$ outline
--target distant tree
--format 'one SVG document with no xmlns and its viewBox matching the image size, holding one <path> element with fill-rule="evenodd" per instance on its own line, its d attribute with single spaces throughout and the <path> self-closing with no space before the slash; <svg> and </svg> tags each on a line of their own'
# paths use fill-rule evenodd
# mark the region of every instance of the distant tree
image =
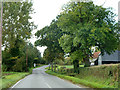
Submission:
<svg viewBox="0 0 120 90">
<path fill-rule="evenodd" d="M 19 48 L 21 49 L 15 48 L 11 49 L 14 51 L 4 50 L 3 53 L 3 62 L 2 62 L 4 66 L 5 67 L 3 71 L 5 70 L 8 71 L 26 71 L 26 68 L 27 70 L 32 67 L 33 67 L 33 63 L 35 63 L 40 64 L 41 60 L 41 54 L 39 50 L 30 43 L 26 43 L 24 48 Z M 26 66 L 26 55 L 27 57 L 27 68 Z M 35 60 L 37 57 L 37 63 Z M 19 53 L 17 53 L 18 50 Z"/>
<path fill-rule="evenodd" d="M 53 55 L 49 50 L 50 49 L 45 49 L 45 50 L 43 55 L 44 61 L 45 59 L 48 64 L 52 62 L 53 62 L 54 58 L 54 55 L 53 57 L 54 53 Z"/>
<path fill-rule="evenodd" d="M 39 50 L 34 46 L 30 43 L 24 47 L 23 52 L 24 54 L 25 52 L 25 57 L 27 54 L 28 63 L 28 67 L 33 67 L 33 63 L 36 63 L 35 59 L 37 58 L 37 63 L 40 63 L 41 59 L 41 54 Z"/>
</svg>

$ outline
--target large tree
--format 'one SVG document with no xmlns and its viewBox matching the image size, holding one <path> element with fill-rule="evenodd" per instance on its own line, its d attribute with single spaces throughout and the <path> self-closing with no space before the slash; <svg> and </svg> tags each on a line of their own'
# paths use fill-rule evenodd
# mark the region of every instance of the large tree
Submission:
<svg viewBox="0 0 120 90">
<path fill-rule="evenodd" d="M 60 45 L 66 53 L 70 53 L 71 56 L 75 55 L 77 56 L 73 58 L 77 63 L 78 61 L 81 57 L 86 64 L 86 66 L 89 66 L 89 57 L 91 54 L 91 49 L 89 49 L 93 46 L 98 46 L 101 51 L 101 52 L 103 55 L 105 51 L 106 52 L 109 54 L 116 50 L 118 42 L 117 41 L 117 36 L 115 24 L 115 20 L 114 18 L 115 14 L 112 12 L 110 8 L 104 8 L 101 6 L 94 5 L 93 2 L 68 2 L 63 8 L 62 13 L 61 11 L 61 16 L 58 20 L 58 24 L 57 22 L 58 27 L 62 29 L 62 31 L 66 33 L 66 34 L 63 35 L 59 40 Z"/>
<path fill-rule="evenodd" d="M 3 29 L 3 33 L 2 38 L 3 38 L 2 42 L 3 44 L 1 45 L 5 48 L 3 52 L 3 66 L 4 64 L 8 66 L 8 70 L 12 70 L 12 66 L 14 69 L 15 67 L 18 68 L 16 66 L 22 65 L 23 64 L 19 62 L 25 62 L 25 53 L 24 54 L 23 50 L 26 44 L 25 42 L 31 37 L 31 31 L 35 29 L 36 27 L 32 21 L 29 19 L 33 19 L 31 18 L 31 14 L 33 13 L 32 5 L 33 5 L 31 1 L 27 2 L 7 2 L 3 3 L 3 27 L 2 25 Z M 20 71 L 23 69 L 19 69 Z M 24 60 L 24 61 L 20 61 L 23 60 Z"/>
<path fill-rule="evenodd" d="M 3 9 L 4 7 L 3 12 L 3 36 L 2 34 L 3 42 L 3 46 L 10 48 L 14 47 L 15 40 L 18 38 L 25 41 L 26 40 L 30 38 L 31 34 L 31 32 L 35 27 L 34 23 L 30 21 L 31 17 L 30 14 L 34 13 L 33 12 L 32 5 L 33 5 L 31 1 L 29 2 L 7 2 L 3 3 Z"/>
<path fill-rule="evenodd" d="M 56 24 L 57 20 L 53 20 L 50 25 L 51 26 L 47 26 L 36 32 L 38 33 L 34 34 L 39 38 L 35 43 L 36 46 L 47 46 L 47 50 L 44 52 L 47 53 L 43 55 L 49 54 L 50 57 L 47 57 L 51 60 L 48 60 L 50 64 L 51 63 L 57 58 L 59 58 L 64 57 L 64 53 L 62 49 L 59 44 L 58 40 L 63 34 L 60 28 L 58 28 L 58 26 Z"/>
</svg>

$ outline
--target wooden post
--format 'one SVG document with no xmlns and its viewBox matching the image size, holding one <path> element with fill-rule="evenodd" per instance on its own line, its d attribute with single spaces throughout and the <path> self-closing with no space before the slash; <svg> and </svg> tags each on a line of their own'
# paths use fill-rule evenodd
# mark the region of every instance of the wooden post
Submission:
<svg viewBox="0 0 120 90">
<path fill-rule="evenodd" d="M 0 19 L 1 17 L 0 26 L 0 90 L 2 89 L 2 15 L 3 11 L 2 0 L 0 3 L 1 12 L 0 16 L 1 14 Z"/>
<path fill-rule="evenodd" d="M 2 67 L 1 69 L 2 63 L 2 17 L 3 9 L 2 2 L 0 2 L 1 13 L 1 17 L 0 18 L 1 18 L 0 25 L 0 78 L 2 74 Z"/>
<path fill-rule="evenodd" d="M 26 73 L 28 70 L 27 71 L 28 60 L 28 55 L 27 44 L 26 47 Z"/>
<path fill-rule="evenodd" d="M 53 72 L 53 64 L 52 62 L 51 69 Z"/>
</svg>

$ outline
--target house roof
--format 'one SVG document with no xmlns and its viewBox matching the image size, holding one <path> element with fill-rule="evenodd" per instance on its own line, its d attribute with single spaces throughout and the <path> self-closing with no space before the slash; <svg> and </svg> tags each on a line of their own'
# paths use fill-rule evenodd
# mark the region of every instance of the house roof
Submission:
<svg viewBox="0 0 120 90">
<path fill-rule="evenodd" d="M 105 52 L 103 56 L 101 56 L 102 60 L 103 61 L 120 61 L 120 51 L 116 50 L 116 51 L 112 53 L 109 55 L 106 53 Z"/>
<path fill-rule="evenodd" d="M 99 51 L 97 52 L 95 52 L 92 56 L 93 59 L 99 58 L 98 57 L 101 52 Z"/>
</svg>

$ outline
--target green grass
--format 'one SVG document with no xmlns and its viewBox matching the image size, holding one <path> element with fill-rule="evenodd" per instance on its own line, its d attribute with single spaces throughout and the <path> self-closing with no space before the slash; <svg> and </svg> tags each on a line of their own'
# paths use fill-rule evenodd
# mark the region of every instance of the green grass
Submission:
<svg viewBox="0 0 120 90">
<path fill-rule="evenodd" d="M 54 75 L 64 79 L 68 80 L 76 84 L 80 84 L 85 86 L 87 86 L 91 88 L 114 88 L 113 86 L 109 86 L 109 85 L 102 84 L 98 82 L 94 82 L 95 80 L 91 80 L 91 78 L 89 79 L 89 78 L 86 78 L 86 79 L 81 79 L 76 77 L 72 77 L 72 76 L 67 76 L 68 75 L 58 74 L 58 73 L 53 72 L 49 70 L 46 71 L 46 73 L 51 74 L 51 75 Z M 97 80 L 97 79 L 96 79 Z M 90 81 L 89 81 L 90 80 Z"/>
<path fill-rule="evenodd" d="M 2 79 L 2 88 L 8 88 L 15 84 L 16 82 L 28 75 L 29 75 L 29 73 L 23 72 L 20 73 L 21 72 L 17 73 L 19 72 L 16 72 L 10 75 L 4 76 Z M 6 71 L 6 73 L 7 73 L 7 72 Z M 10 73 L 10 72 L 9 71 L 9 73 Z"/>
<path fill-rule="evenodd" d="M 71 68 L 75 67 L 72 65 L 57 65 L 59 69 L 61 67 Z M 79 65 L 79 67 L 84 67 L 84 65 Z"/>
<path fill-rule="evenodd" d="M 0 79 L 0 88 L 2 87 L 2 88 L 6 88 L 6 89 L 14 85 L 18 81 L 26 76 L 32 73 L 32 69 L 34 69 L 34 67 L 31 68 L 29 68 L 29 72 L 2 72 L 2 79 Z M 35 67 L 36 68 L 43 66 L 43 65 L 40 65 L 40 66 Z M 0 89 L 0 90 L 2 90 Z"/>
</svg>

